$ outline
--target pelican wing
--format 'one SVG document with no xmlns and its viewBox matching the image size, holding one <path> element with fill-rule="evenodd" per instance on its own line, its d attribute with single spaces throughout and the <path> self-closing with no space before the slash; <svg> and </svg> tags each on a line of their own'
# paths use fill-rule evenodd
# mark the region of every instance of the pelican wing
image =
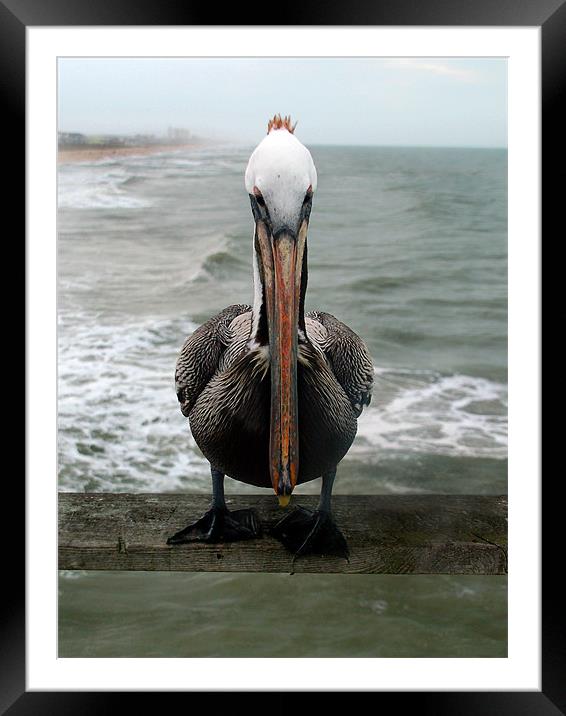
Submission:
<svg viewBox="0 0 566 716">
<path fill-rule="evenodd" d="M 245 346 L 245 341 L 249 334 L 250 321 L 242 315 L 251 312 L 250 305 L 235 304 L 228 307 L 196 329 L 186 340 L 181 350 L 176 364 L 175 377 L 175 388 L 183 415 L 188 416 L 200 394 L 214 375 L 225 366 L 227 355 L 233 356 Z"/>
<path fill-rule="evenodd" d="M 364 406 L 370 403 L 372 394 L 374 369 L 372 359 L 364 342 L 356 333 L 329 313 L 314 311 L 306 314 L 305 321 L 308 337 L 311 342 L 323 352 L 331 367 L 335 376 L 347 395 L 356 413 L 356 417 L 360 415 Z"/>
</svg>

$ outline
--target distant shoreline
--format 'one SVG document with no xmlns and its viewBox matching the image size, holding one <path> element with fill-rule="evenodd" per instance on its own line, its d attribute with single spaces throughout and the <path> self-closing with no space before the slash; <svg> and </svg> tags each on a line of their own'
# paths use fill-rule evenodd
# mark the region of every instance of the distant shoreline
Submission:
<svg viewBox="0 0 566 716">
<path fill-rule="evenodd" d="M 86 162 L 126 156 L 144 156 L 164 152 L 201 148 L 205 145 L 192 143 L 194 144 L 157 144 L 134 146 L 114 146 L 110 145 L 100 146 L 78 145 L 58 148 L 58 163 L 65 163 Z"/>
</svg>

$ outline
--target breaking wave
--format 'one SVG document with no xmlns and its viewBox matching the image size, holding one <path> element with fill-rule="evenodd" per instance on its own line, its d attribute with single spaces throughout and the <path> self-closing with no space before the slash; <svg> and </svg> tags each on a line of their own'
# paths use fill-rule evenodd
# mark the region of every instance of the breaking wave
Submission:
<svg viewBox="0 0 566 716">
<path fill-rule="evenodd" d="M 151 203 L 148 199 L 136 196 L 127 189 L 135 183 L 135 177 L 123 168 L 118 166 L 113 162 L 104 162 L 97 165 L 91 164 L 87 166 L 79 165 L 67 166 L 58 172 L 58 205 L 60 209 L 137 209 L 149 207 Z"/>
<path fill-rule="evenodd" d="M 374 395 L 371 406 L 363 413 L 359 420 L 356 450 L 373 453 L 377 456 L 385 451 L 414 452 L 452 456 L 485 457 L 503 459 L 507 458 L 507 389 L 505 385 L 482 378 L 463 375 L 444 375 L 429 371 L 376 369 Z"/>
</svg>

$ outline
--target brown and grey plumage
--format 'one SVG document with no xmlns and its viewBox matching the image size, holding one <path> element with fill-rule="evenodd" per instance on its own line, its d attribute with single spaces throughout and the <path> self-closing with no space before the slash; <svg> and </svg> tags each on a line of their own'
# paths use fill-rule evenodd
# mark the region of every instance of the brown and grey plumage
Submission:
<svg viewBox="0 0 566 716">
<path fill-rule="evenodd" d="M 252 307 L 238 304 L 226 308 L 197 329 L 185 342 L 178 358 L 175 374 L 176 390 L 182 413 L 188 418 L 194 438 L 208 460 L 226 475 L 246 483 L 266 487 L 271 485 L 267 452 L 269 436 L 269 361 L 264 347 L 249 347 L 252 325 Z M 373 382 L 373 364 L 365 343 L 350 328 L 328 313 L 315 311 L 305 314 L 306 340 L 299 340 L 298 373 L 300 483 L 320 477 L 339 462 L 350 447 L 356 432 L 356 419 L 370 402 Z"/>
<path fill-rule="evenodd" d="M 188 418 L 194 439 L 212 466 L 213 502 L 211 510 L 198 521 L 170 537 L 169 543 L 246 539 L 260 534 L 260 526 L 252 510 L 229 513 L 224 502 L 223 483 L 225 474 L 244 483 L 273 488 L 285 507 L 296 484 L 322 477 L 321 501 L 315 513 L 298 508 L 282 519 L 272 533 L 297 555 L 310 552 L 349 555 L 346 543 L 331 516 L 330 499 L 337 465 L 353 443 L 359 415 L 372 398 L 373 362 L 362 339 L 330 313 L 304 311 L 307 282 L 307 232 L 317 175 L 309 151 L 294 137 L 290 120 L 276 117 L 270 122 L 268 136 L 252 154 L 246 172 L 246 183 L 255 222 L 254 241 L 254 305 L 231 305 L 199 327 L 184 343 L 176 365 L 175 384 L 182 413 Z"/>
</svg>

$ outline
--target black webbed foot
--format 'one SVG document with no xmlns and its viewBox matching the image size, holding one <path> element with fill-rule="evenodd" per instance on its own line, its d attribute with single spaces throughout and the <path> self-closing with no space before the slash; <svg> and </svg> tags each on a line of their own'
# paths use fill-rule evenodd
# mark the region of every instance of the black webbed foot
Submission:
<svg viewBox="0 0 566 716">
<path fill-rule="evenodd" d="M 346 540 L 334 521 L 331 512 L 322 510 L 313 511 L 299 507 L 284 517 L 271 528 L 270 534 L 280 541 L 290 551 L 297 557 L 309 554 L 325 555 L 342 557 L 349 560 L 349 550 Z"/>
<path fill-rule="evenodd" d="M 254 510 L 248 509 L 229 511 L 227 509 L 211 508 L 203 517 L 179 531 L 167 539 L 167 544 L 171 545 L 195 542 L 220 543 L 250 539 L 261 536 L 261 527 L 260 522 Z"/>
</svg>

